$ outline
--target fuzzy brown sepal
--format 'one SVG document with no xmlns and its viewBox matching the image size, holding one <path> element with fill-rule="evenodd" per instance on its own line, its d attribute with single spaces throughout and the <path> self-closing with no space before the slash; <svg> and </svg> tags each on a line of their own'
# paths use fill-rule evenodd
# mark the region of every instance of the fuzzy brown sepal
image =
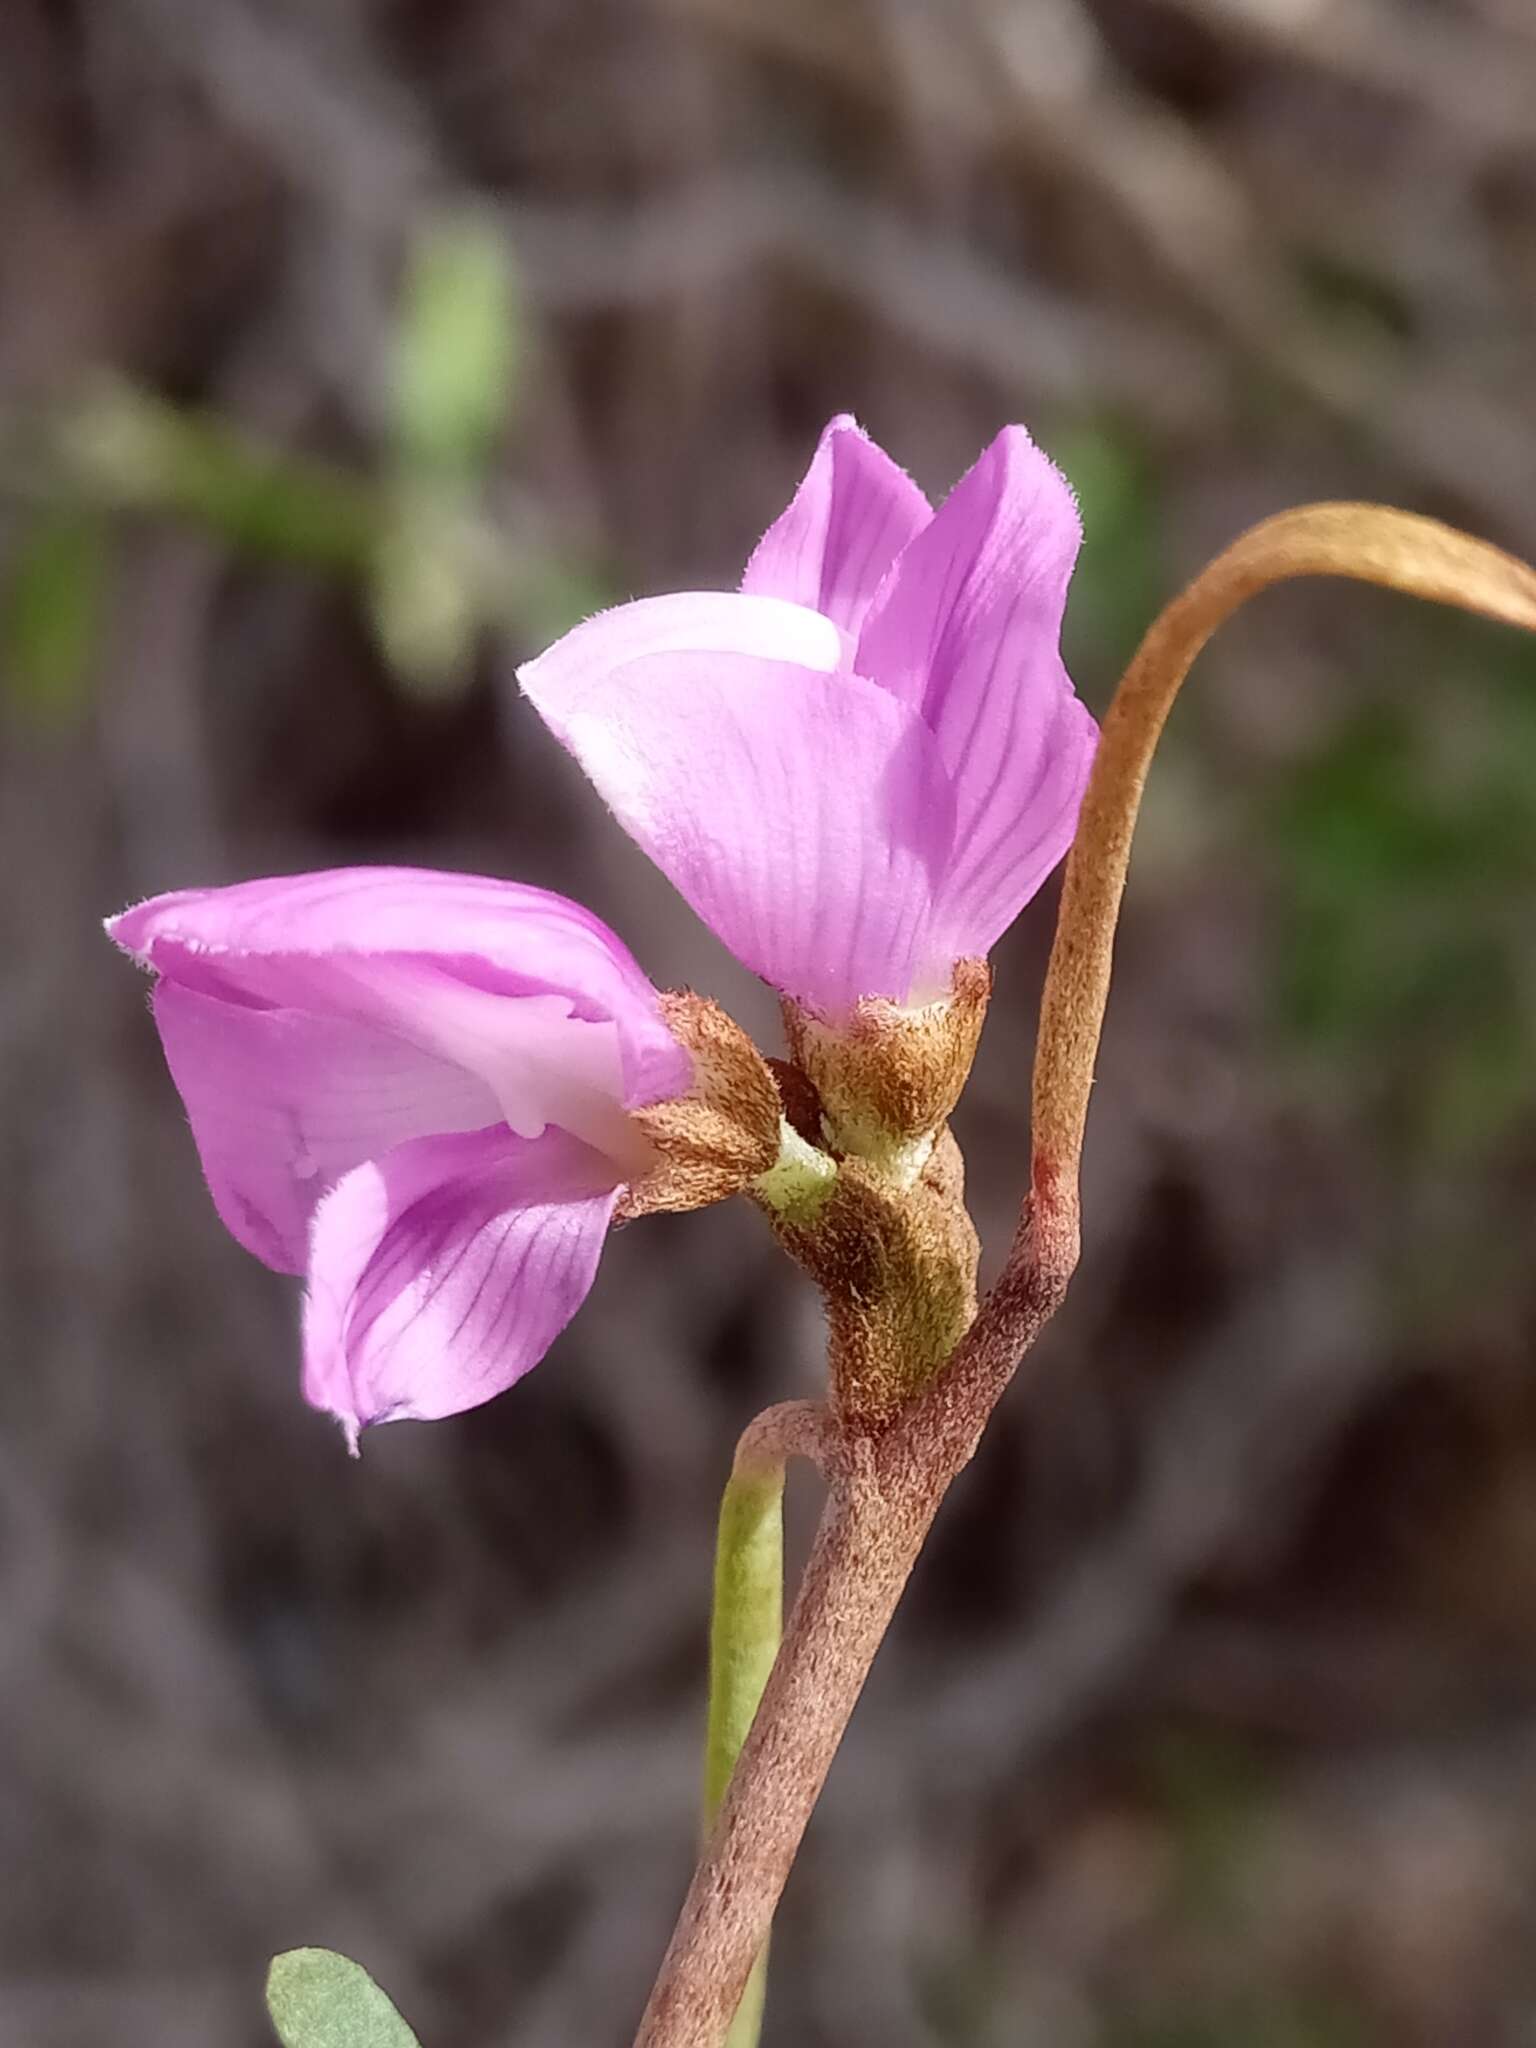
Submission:
<svg viewBox="0 0 1536 2048">
<path fill-rule="evenodd" d="M 947 1122 L 971 1070 L 990 994 L 991 974 L 985 959 L 957 962 L 950 995 L 919 1008 L 907 1008 L 880 998 L 863 998 L 849 1021 L 835 1028 L 786 999 L 782 1011 L 792 1059 L 814 1087 L 822 1105 L 824 1128 L 818 1137 L 839 1152 L 871 1160 L 904 1178 L 916 1175 L 928 1140 Z"/>
<path fill-rule="evenodd" d="M 766 1062 L 743 1030 L 715 1003 L 690 991 L 665 992 L 660 999 L 667 1026 L 693 1056 L 694 1076 L 688 1096 L 632 1111 L 631 1120 L 644 1132 L 659 1158 L 652 1171 L 622 1192 L 615 1219 L 622 1223 L 659 1211 L 689 1211 L 729 1197 L 766 1172 L 778 1156 L 782 1110 L 778 1089 Z"/>
<path fill-rule="evenodd" d="M 927 1163 L 911 1186 L 897 1189 L 879 1168 L 848 1157 L 813 1225 L 801 1229 L 769 1214 L 779 1238 L 821 1286 L 829 1325 L 829 1360 L 834 1408 L 845 1421 L 870 1430 L 885 1425 L 948 1359 L 975 1316 L 978 1239 L 963 1202 L 963 1160 L 948 1128 L 939 1133 Z"/>
</svg>

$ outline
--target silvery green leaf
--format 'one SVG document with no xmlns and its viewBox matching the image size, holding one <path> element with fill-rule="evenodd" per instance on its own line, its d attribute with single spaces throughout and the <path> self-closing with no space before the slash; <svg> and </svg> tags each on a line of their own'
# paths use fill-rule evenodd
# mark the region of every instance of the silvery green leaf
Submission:
<svg viewBox="0 0 1536 2048">
<path fill-rule="evenodd" d="M 417 2038 L 363 1967 L 336 1952 L 317 1948 L 303 1948 L 280 1954 L 271 1963 L 267 1985 L 268 2010 L 283 2048 L 419 2048 Z"/>
</svg>

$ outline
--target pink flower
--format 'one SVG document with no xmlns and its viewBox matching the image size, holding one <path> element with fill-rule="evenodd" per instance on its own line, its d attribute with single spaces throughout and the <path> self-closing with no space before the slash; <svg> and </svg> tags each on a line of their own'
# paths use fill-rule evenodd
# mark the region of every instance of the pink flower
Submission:
<svg viewBox="0 0 1536 2048">
<path fill-rule="evenodd" d="M 496 1395 L 535 1364 L 587 1295 L 620 1188 L 652 1164 L 651 1149 L 626 1112 L 687 1092 L 692 1061 L 663 1023 L 656 993 L 617 938 L 581 907 L 549 893 L 496 880 L 404 869 L 345 869 L 156 897 L 108 923 L 114 941 L 155 973 L 154 1015 L 219 1214 L 239 1242 L 276 1270 L 309 1274 L 304 1320 L 305 1396 L 340 1419 L 352 1442 L 368 1422 L 454 1414 Z"/>
<path fill-rule="evenodd" d="M 524 691 L 633 836 L 738 957 L 771 984 L 829 1020 L 845 1016 L 863 996 L 922 1003 L 948 992 L 956 960 L 985 956 L 1069 846 L 1097 734 L 1059 659 L 1059 627 L 1081 530 L 1068 485 L 1020 427 L 1005 427 L 935 514 L 909 478 L 847 417 L 830 423 L 797 495 L 752 554 L 740 591 L 646 598 L 591 618 L 519 672 Z"/>
</svg>

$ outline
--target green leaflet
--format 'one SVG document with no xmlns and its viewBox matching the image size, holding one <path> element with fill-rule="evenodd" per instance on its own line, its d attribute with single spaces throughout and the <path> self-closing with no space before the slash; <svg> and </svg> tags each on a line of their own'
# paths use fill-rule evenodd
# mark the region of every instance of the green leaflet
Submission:
<svg viewBox="0 0 1536 2048">
<path fill-rule="evenodd" d="M 419 2048 L 418 2039 L 362 1966 L 334 1952 L 317 1948 L 303 1948 L 280 1954 L 271 1963 L 267 1985 L 268 2010 L 283 2048 Z"/>
</svg>

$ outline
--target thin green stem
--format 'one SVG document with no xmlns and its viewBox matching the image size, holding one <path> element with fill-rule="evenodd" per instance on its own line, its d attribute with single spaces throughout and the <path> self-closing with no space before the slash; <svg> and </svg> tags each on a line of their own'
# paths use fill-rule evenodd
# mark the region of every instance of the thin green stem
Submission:
<svg viewBox="0 0 1536 2048">
<path fill-rule="evenodd" d="M 753 1719 L 781 1640 L 783 1614 L 783 1461 L 738 1465 L 726 1486 L 719 1515 L 710 1646 L 710 1683 L 705 1758 L 704 1815 L 706 1833 L 711 1828 Z M 727 2037 L 727 2048 L 757 2048 L 766 1993 L 767 1945 L 757 1957 Z"/>
<path fill-rule="evenodd" d="M 768 1411 L 744 1434 L 722 1500 L 718 1525 L 710 1647 L 710 1667 L 704 1779 L 704 1833 L 710 1833 L 761 1700 L 782 1636 L 784 1567 L 783 1502 L 786 1459 L 796 1451 L 816 1458 L 822 1424 L 821 1412 L 809 1403 L 789 1403 Z M 767 1942 L 755 1960 L 727 2038 L 726 2048 L 757 2048 L 766 1993 Z"/>
<path fill-rule="evenodd" d="M 710 1652 L 710 1681 L 705 1763 L 704 1807 L 706 1828 L 713 1822 L 758 1705 L 780 1641 L 783 1611 L 783 1523 L 784 1464 L 780 1462 L 734 1470 L 723 1495 L 718 1526 Z"/>
<path fill-rule="evenodd" d="M 755 1960 L 723 2048 L 758 2048 L 766 1999 L 768 1955 L 767 1943 Z"/>
</svg>

